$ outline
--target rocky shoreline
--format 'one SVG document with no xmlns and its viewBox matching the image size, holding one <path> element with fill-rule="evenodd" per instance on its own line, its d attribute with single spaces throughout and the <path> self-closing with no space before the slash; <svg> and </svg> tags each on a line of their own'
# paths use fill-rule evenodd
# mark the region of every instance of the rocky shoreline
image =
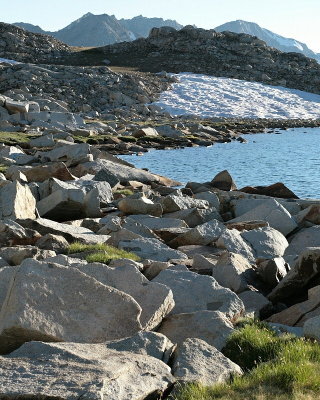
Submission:
<svg viewBox="0 0 320 400">
<path fill-rule="evenodd" d="M 96 397 L 101 392 L 110 399 L 121 400 L 165 397 L 180 383 L 198 381 L 209 386 L 227 380 L 235 374 L 243 374 L 242 369 L 223 354 L 224 348 L 239 319 L 245 316 L 266 320 L 278 332 L 293 332 L 299 336 L 320 340 L 320 305 L 318 296 L 320 280 L 320 200 L 302 200 L 280 183 L 267 187 L 238 189 L 227 171 L 220 172 L 209 182 L 190 182 L 182 189 L 174 189 L 177 182 L 134 167 L 107 152 L 85 143 L 75 143 L 61 139 L 43 149 L 33 142 L 33 156 L 18 147 L 2 145 L 0 149 L 1 157 L 11 164 L 0 178 L 0 263 L 0 353 L 0 388 L 3 397 L 30 395 L 59 397 L 67 399 Z"/>
</svg>

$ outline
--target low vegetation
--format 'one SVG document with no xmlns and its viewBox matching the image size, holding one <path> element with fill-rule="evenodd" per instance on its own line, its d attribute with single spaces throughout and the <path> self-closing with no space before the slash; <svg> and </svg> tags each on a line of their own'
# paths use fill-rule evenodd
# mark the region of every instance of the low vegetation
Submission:
<svg viewBox="0 0 320 400">
<path fill-rule="evenodd" d="M 69 246 L 68 252 L 69 254 L 82 253 L 88 253 L 85 258 L 87 262 L 93 263 L 96 262 L 107 264 L 109 264 L 112 260 L 125 258 L 130 259 L 135 261 L 139 261 L 140 259 L 136 254 L 107 245 L 103 243 L 99 244 L 91 245 L 82 244 L 84 243 L 75 242 Z"/>
<path fill-rule="evenodd" d="M 130 196 L 134 194 L 134 192 L 130 189 L 118 189 L 114 191 L 114 192 L 115 195 L 119 195 Z"/>
<path fill-rule="evenodd" d="M 319 344 L 289 335 L 278 336 L 264 324 L 258 323 L 249 323 L 241 327 L 231 335 L 223 352 L 227 356 L 243 368 L 245 374 L 241 377 L 234 377 L 231 382 L 210 387 L 206 387 L 199 384 L 193 384 L 182 387 L 178 394 L 173 399 L 178 400 L 212 400 L 216 399 L 223 400 L 308 400 L 320 398 L 320 348 Z"/>
<path fill-rule="evenodd" d="M 35 137 L 37 137 L 33 135 L 29 135 L 21 132 L 6 132 L 0 131 L 0 143 L 4 143 L 4 144 L 8 145 L 25 144 L 29 142 L 31 138 Z"/>
</svg>

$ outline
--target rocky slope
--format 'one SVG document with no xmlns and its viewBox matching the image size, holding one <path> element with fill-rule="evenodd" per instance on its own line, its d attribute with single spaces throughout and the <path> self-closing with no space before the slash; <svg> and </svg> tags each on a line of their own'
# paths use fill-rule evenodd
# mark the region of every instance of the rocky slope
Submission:
<svg viewBox="0 0 320 400">
<path fill-rule="evenodd" d="M 273 47 L 281 51 L 286 52 L 297 52 L 303 54 L 308 57 L 314 58 L 320 61 L 320 55 L 309 49 L 306 44 L 294 39 L 284 37 L 273 32 L 267 29 L 261 27 L 256 23 L 240 20 L 236 20 L 224 24 L 214 28 L 215 31 L 220 32 L 228 31 L 236 33 L 243 33 L 258 37 L 260 39 L 266 42 L 267 46 Z"/>
<path fill-rule="evenodd" d="M 150 31 L 154 27 L 170 26 L 179 29 L 183 26 L 172 20 L 165 20 L 161 18 L 147 18 L 140 15 L 131 19 L 123 19 L 119 20 L 113 15 L 111 16 L 106 14 L 96 15 L 88 13 L 83 16 L 66 27 L 58 31 L 52 32 L 43 30 L 38 26 L 25 23 L 15 23 L 15 25 L 31 32 L 38 33 L 44 33 L 54 37 L 71 46 L 96 47 L 126 41 L 131 41 L 140 37 L 147 37 Z"/>
<path fill-rule="evenodd" d="M 34 63 L 48 61 L 53 62 L 63 55 L 69 53 L 70 49 L 69 46 L 48 35 L 33 33 L 28 32 L 11 24 L 0 23 L 0 57 L 20 61 Z"/>
<path fill-rule="evenodd" d="M 191 72 L 262 82 L 273 85 L 278 85 L 316 93 L 320 93 L 320 65 L 314 60 L 297 53 L 283 53 L 276 49 L 269 47 L 261 40 L 250 35 L 228 32 L 218 33 L 213 30 L 198 29 L 188 25 L 179 31 L 172 28 L 154 28 L 147 39 L 139 39 L 130 43 L 122 43 L 109 46 L 89 52 L 83 52 L 82 56 L 88 55 L 86 62 L 90 62 L 90 54 L 94 63 L 100 59 L 100 63 L 107 58 L 112 65 L 118 65 L 136 67 L 143 71 Z M 81 62 L 81 57 L 77 60 Z"/>
</svg>

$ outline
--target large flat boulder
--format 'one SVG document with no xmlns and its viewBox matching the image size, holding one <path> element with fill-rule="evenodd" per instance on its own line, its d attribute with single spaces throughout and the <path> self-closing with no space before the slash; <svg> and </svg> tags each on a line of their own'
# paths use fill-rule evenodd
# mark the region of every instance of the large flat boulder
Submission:
<svg viewBox="0 0 320 400">
<path fill-rule="evenodd" d="M 161 322 L 164 317 L 174 308 L 174 302 L 172 292 L 167 286 L 154 282 L 150 282 L 135 266 L 127 265 L 123 261 L 122 265 L 115 268 L 110 268 L 103 264 L 90 264 L 76 266 L 80 271 L 94 278 L 106 286 L 110 286 L 130 295 L 135 299 L 142 309 L 140 320 L 141 324 L 144 329 L 149 330 L 156 328 Z"/>
<path fill-rule="evenodd" d="M 173 314 L 189 313 L 204 310 L 219 311 L 227 315 L 229 319 L 236 319 L 242 315 L 244 308 L 242 302 L 235 293 L 228 289 L 224 288 L 218 284 L 216 280 L 209 276 L 201 275 L 188 271 L 177 271 L 170 269 L 165 269 L 153 281 L 167 286 L 172 290 L 175 306 L 171 312 Z"/>
<path fill-rule="evenodd" d="M 145 355 L 126 352 L 119 352 L 108 348 L 103 344 L 53 343 L 31 342 L 25 344 L 7 357 L 1 357 L 0 368 L 0 396 L 8 398 L 27 397 L 56 398 L 68 400 L 73 399 L 96 400 L 104 398 L 110 400 L 139 400 L 149 398 L 157 398 L 175 382 L 168 366 L 158 359 Z"/>
<path fill-rule="evenodd" d="M 231 322 L 223 313 L 216 311 L 200 311 L 192 313 L 175 314 L 166 318 L 158 331 L 168 337 L 173 343 L 180 344 L 189 338 L 195 338 L 203 340 L 212 346 L 220 350 L 224 347 L 228 338 L 234 330 Z"/>
<path fill-rule="evenodd" d="M 136 181 L 148 184 L 152 182 L 159 182 L 159 177 L 141 169 L 136 168 L 116 162 L 108 160 L 102 159 L 97 159 L 99 160 L 79 164 L 78 166 L 72 169 L 72 173 L 77 176 L 80 177 L 87 174 L 91 174 L 95 175 L 97 173 L 102 169 L 105 169 L 112 174 L 119 180 L 121 184 L 125 185 L 129 183 L 129 181 Z"/>
<path fill-rule="evenodd" d="M 176 379 L 181 382 L 187 383 L 193 383 L 197 382 L 203 384 L 201 385 L 209 386 L 229 381 L 234 375 L 242 375 L 242 371 L 240 367 L 222 354 L 219 350 L 200 339 L 194 338 L 188 338 L 182 343 L 178 345 L 174 354 L 172 372 Z"/>
<path fill-rule="evenodd" d="M 228 222 L 258 221 L 264 221 L 268 222 L 271 227 L 279 231 L 286 236 L 291 232 L 298 227 L 298 226 L 294 219 L 286 209 L 279 203 L 274 199 L 268 199 L 259 205 L 255 208 L 240 216 Z"/>
<path fill-rule="evenodd" d="M 17 270 L 8 290 L 8 294 L 0 315 L 0 354 L 8 353 L 27 341 L 36 340 L 53 342 L 60 341 L 71 341 L 83 343 L 101 343 L 105 341 L 127 337 L 136 333 L 142 328 L 139 321 L 141 309 L 137 302 L 130 296 L 109 286 L 103 284 L 74 268 L 61 266 L 57 264 L 40 262 L 29 259 L 24 261 Z"/>
</svg>

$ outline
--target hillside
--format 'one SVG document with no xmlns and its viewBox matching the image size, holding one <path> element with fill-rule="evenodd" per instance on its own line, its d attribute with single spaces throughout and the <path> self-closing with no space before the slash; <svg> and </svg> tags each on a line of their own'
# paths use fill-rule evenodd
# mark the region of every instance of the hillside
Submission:
<svg viewBox="0 0 320 400">
<path fill-rule="evenodd" d="M 61 56 L 67 54 L 70 50 L 69 46 L 50 36 L 36 33 L 31 33 L 16 26 L 4 23 L 0 23 L 0 57 L 3 58 L 19 61 L 35 63 L 46 62 L 54 62 Z"/>
<path fill-rule="evenodd" d="M 281 51 L 286 52 L 297 52 L 303 54 L 308 57 L 314 58 L 320 61 L 320 54 L 318 54 L 309 49 L 307 45 L 295 39 L 289 38 L 284 37 L 273 32 L 267 29 L 260 27 L 258 24 L 246 21 L 241 20 L 237 20 L 226 23 L 215 28 L 215 31 L 219 32 L 228 31 L 236 33 L 243 33 L 258 37 L 260 39 L 266 42 L 268 46 L 273 47 Z"/>
<path fill-rule="evenodd" d="M 315 93 L 320 93 L 320 65 L 314 60 L 297 53 L 285 53 L 268 46 L 260 39 L 244 34 L 238 34 L 230 32 L 218 33 L 212 30 L 197 29 L 191 26 L 187 26 L 178 32 L 172 28 L 154 28 L 147 39 L 141 39 L 128 43 L 121 43 L 79 53 L 74 59 L 68 61 L 75 63 L 96 64 L 103 63 L 107 59 L 113 65 L 137 68 L 141 71 L 158 72 L 164 71 L 176 73 L 185 72 L 191 72 L 260 82 L 292 88 Z"/>
</svg>

